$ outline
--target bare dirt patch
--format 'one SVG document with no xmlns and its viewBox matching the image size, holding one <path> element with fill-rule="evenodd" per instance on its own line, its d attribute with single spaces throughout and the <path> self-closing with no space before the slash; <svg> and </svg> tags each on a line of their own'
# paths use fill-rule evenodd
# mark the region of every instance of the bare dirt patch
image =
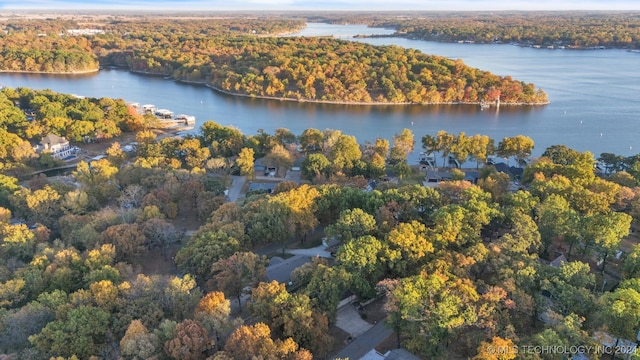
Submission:
<svg viewBox="0 0 640 360">
<path fill-rule="evenodd" d="M 180 245 L 170 248 L 166 257 L 161 254 L 159 249 L 153 249 L 147 252 L 145 255 L 141 256 L 137 262 L 141 268 L 142 273 L 148 275 L 173 275 L 178 274 L 178 270 L 173 260 L 177 252 L 180 248 Z"/>
</svg>

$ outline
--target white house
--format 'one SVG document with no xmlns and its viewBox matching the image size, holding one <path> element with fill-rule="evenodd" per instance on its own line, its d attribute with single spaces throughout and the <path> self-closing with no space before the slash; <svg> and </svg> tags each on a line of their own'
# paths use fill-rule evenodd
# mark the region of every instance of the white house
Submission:
<svg viewBox="0 0 640 360">
<path fill-rule="evenodd" d="M 69 141 L 62 137 L 58 136 L 54 134 L 49 134 L 44 137 L 37 146 L 36 150 L 38 153 L 45 152 L 51 152 L 53 157 L 57 159 L 63 159 L 67 157 L 75 154 L 75 149 L 69 145 Z"/>
</svg>

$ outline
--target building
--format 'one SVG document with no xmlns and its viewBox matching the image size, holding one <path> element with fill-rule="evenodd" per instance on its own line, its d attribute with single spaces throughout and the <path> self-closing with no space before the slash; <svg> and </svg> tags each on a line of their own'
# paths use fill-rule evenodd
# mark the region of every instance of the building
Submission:
<svg viewBox="0 0 640 360">
<path fill-rule="evenodd" d="M 76 149 L 70 146 L 69 141 L 62 137 L 58 136 L 54 134 L 49 134 L 44 137 L 36 147 L 36 152 L 40 153 L 44 152 L 48 152 L 52 153 L 53 158 L 58 159 L 64 159 L 71 156 L 75 155 Z"/>
<path fill-rule="evenodd" d="M 388 351 L 384 354 L 382 354 L 373 349 L 362 357 L 361 356 L 360 360 L 419 360 L 421 359 L 404 348 L 401 348 Z"/>
</svg>

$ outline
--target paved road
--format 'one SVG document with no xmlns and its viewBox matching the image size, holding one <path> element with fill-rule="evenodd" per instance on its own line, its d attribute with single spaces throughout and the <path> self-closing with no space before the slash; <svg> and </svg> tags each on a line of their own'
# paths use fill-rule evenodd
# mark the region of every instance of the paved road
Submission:
<svg viewBox="0 0 640 360">
<path fill-rule="evenodd" d="M 281 261 L 276 264 L 268 266 L 266 269 L 266 273 L 268 281 L 272 281 L 275 280 L 281 283 L 287 283 L 291 277 L 292 271 L 310 261 L 310 257 L 303 255 L 295 255 L 295 256 L 285 259 Z"/>
<path fill-rule="evenodd" d="M 334 356 L 331 359 L 340 358 L 348 358 L 351 360 L 358 360 L 368 352 L 388 337 L 393 334 L 393 331 L 385 326 L 384 321 L 380 321 L 369 330 L 358 337 L 350 343 Z"/>
<path fill-rule="evenodd" d="M 231 176 L 232 180 L 232 183 L 229 189 L 229 191 L 227 195 L 229 199 L 230 202 L 237 202 L 241 194 L 242 187 L 243 187 L 246 180 L 246 176 Z"/>
</svg>

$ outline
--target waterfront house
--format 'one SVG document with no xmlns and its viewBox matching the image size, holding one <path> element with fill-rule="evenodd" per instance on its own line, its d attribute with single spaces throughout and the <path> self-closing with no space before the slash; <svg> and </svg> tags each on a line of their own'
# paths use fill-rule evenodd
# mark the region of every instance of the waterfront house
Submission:
<svg viewBox="0 0 640 360">
<path fill-rule="evenodd" d="M 37 153 L 50 152 L 55 159 L 62 159 L 66 158 L 75 154 L 75 149 L 69 145 L 69 141 L 62 137 L 58 136 L 54 134 L 48 134 L 43 138 L 35 148 Z"/>
</svg>

